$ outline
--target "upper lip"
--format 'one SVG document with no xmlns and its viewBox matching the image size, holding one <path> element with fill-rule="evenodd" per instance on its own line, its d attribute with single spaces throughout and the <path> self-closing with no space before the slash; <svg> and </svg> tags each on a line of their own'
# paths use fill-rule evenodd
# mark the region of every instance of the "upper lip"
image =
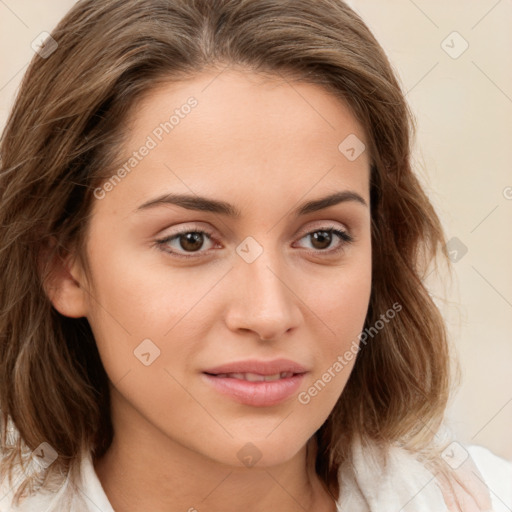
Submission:
<svg viewBox="0 0 512 512">
<path fill-rule="evenodd" d="M 288 372 L 296 374 L 305 373 L 307 370 L 301 365 L 293 361 L 285 359 L 276 359 L 268 361 L 248 360 L 228 363 L 205 370 L 203 373 L 214 374 L 239 373 L 252 373 L 266 376 L 267 375 L 274 375 L 278 373 Z"/>
</svg>

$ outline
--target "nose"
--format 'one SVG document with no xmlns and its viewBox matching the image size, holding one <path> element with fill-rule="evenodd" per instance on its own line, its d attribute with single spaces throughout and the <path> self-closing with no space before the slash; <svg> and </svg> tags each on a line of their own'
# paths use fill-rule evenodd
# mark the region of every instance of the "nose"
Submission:
<svg viewBox="0 0 512 512">
<path fill-rule="evenodd" d="M 290 274 L 283 265 L 279 264 L 277 256 L 272 258 L 269 251 L 265 251 L 254 262 L 248 263 L 240 259 L 235 265 L 231 278 L 233 283 L 232 290 L 225 320 L 229 329 L 233 331 L 249 331 L 255 333 L 261 340 L 273 340 L 278 339 L 299 325 L 303 317 L 299 306 L 300 300 L 294 292 L 294 287 Z"/>
</svg>

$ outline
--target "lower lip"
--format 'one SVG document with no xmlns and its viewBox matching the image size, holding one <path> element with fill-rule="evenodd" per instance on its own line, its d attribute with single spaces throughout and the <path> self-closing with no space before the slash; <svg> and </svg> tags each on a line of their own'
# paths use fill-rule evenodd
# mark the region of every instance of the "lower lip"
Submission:
<svg viewBox="0 0 512 512">
<path fill-rule="evenodd" d="M 223 394 L 229 396 L 236 401 L 243 404 L 258 407 L 266 407 L 279 404 L 284 401 L 297 392 L 303 380 L 305 374 L 296 374 L 291 377 L 284 378 L 273 381 L 268 381 L 252 382 L 239 379 L 224 377 L 217 377 L 203 373 L 203 378 L 218 391 Z"/>
</svg>

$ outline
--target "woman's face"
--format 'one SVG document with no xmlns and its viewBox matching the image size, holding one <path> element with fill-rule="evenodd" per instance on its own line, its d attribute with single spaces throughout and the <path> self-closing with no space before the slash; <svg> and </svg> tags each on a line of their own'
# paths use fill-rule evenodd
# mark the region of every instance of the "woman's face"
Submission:
<svg viewBox="0 0 512 512">
<path fill-rule="evenodd" d="M 124 169 L 115 169 L 109 182 L 96 190 L 86 247 L 92 273 L 87 284 L 78 266 L 71 269 L 83 292 L 80 312 L 90 322 L 111 387 L 115 429 L 136 428 L 159 440 L 163 451 L 177 446 L 229 465 L 275 465 L 294 456 L 327 418 L 342 393 L 355 360 L 346 353 L 355 354 L 369 303 L 371 280 L 371 253 L 368 155 L 363 146 L 364 131 L 344 105 L 320 87 L 233 71 L 202 74 L 190 81 L 162 86 L 131 111 Z M 339 198 L 321 205 L 316 202 L 337 193 Z"/>
</svg>

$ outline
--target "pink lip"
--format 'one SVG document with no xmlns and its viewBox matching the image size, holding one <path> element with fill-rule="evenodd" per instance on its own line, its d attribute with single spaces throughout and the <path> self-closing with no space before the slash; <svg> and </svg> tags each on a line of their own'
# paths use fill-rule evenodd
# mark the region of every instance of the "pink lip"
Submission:
<svg viewBox="0 0 512 512">
<path fill-rule="evenodd" d="M 258 407 L 265 407 L 277 405 L 296 393 L 300 386 L 305 374 L 295 374 L 292 376 L 273 381 L 265 382 L 251 382 L 234 378 L 226 377 L 219 377 L 207 374 L 203 374 L 203 378 L 219 392 L 229 396 L 240 403 L 247 405 Z"/>
<path fill-rule="evenodd" d="M 212 374 L 233 373 L 253 373 L 263 375 L 271 375 L 284 372 L 300 373 L 304 373 L 307 371 L 304 367 L 293 361 L 285 359 L 278 359 L 269 361 L 248 360 L 229 363 L 205 370 L 204 373 Z"/>
<path fill-rule="evenodd" d="M 258 407 L 266 407 L 279 404 L 297 392 L 307 371 L 299 364 L 289 360 L 280 359 L 271 361 L 243 361 L 225 364 L 205 371 L 202 376 L 206 382 L 219 392 L 230 397 L 236 401 L 243 404 Z M 262 375 L 271 375 L 285 372 L 294 375 L 271 381 L 264 381 L 252 382 L 225 376 L 228 373 L 252 373 Z"/>
</svg>

